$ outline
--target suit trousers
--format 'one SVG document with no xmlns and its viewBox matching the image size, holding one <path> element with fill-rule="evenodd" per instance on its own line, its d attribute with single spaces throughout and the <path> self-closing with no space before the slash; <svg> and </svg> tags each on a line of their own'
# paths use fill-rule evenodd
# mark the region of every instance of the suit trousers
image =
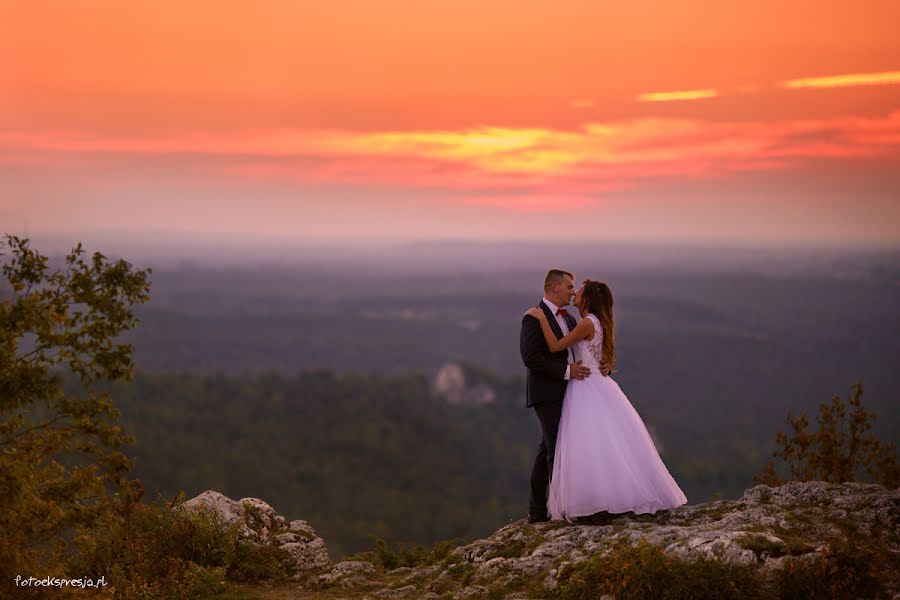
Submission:
<svg viewBox="0 0 900 600">
<path fill-rule="evenodd" d="M 547 502 L 548 492 L 554 460 L 557 436 L 563 403 L 561 400 L 557 402 L 545 402 L 533 406 L 540 425 L 542 436 L 537 455 L 534 460 L 530 483 L 531 489 L 529 503 L 529 516 L 543 518 L 548 515 Z"/>
</svg>

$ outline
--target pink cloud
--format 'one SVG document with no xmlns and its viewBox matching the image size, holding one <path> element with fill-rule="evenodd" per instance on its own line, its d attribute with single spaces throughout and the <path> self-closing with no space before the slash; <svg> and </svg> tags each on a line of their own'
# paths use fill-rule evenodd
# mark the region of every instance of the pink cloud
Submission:
<svg viewBox="0 0 900 600">
<path fill-rule="evenodd" d="M 591 203 L 593 195 L 670 177 L 688 179 L 717 179 L 746 171 L 788 170 L 815 160 L 860 158 L 897 160 L 900 137 L 900 110 L 881 117 L 851 117 L 767 123 L 741 122 L 710 122 L 698 119 L 648 118 L 584 124 L 579 130 L 568 130 L 483 127 L 457 131 L 386 131 L 382 132 L 312 131 L 284 129 L 235 131 L 230 133 L 198 132 L 167 136 L 111 136 L 75 131 L 0 132 L 0 163 L 38 165 L 74 161 L 102 170 L 115 158 L 126 156 L 135 161 L 177 156 L 179 163 L 196 164 L 195 171 L 205 177 L 233 177 L 249 181 L 327 184 L 460 191 L 477 204 L 527 211 L 545 210 L 561 197 L 567 201 Z"/>
</svg>

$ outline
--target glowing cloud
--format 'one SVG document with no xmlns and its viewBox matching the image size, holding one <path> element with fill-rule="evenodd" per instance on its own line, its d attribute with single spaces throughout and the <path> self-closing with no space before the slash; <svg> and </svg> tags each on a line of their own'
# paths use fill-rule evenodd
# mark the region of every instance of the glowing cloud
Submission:
<svg viewBox="0 0 900 600">
<path fill-rule="evenodd" d="M 853 86 L 874 85 L 900 84 L 900 71 L 890 71 L 887 72 L 838 75 L 834 76 L 796 79 L 783 82 L 781 86 L 788 89 L 819 88 L 849 87 Z"/>
<path fill-rule="evenodd" d="M 655 102 L 682 101 L 702 99 L 717 97 L 721 95 L 718 89 L 700 89 L 693 90 L 666 92 L 659 92 L 639 94 L 635 99 L 639 102 Z"/>
<path fill-rule="evenodd" d="M 187 165 L 204 180 L 222 175 L 248 182 L 279 182 L 295 185 L 377 186 L 394 190 L 430 190 L 454 197 L 466 195 L 468 204 L 527 212 L 553 211 L 558 205 L 589 206 L 611 191 L 650 185 L 662 179 L 711 180 L 745 172 L 786 170 L 818 160 L 866 159 L 895 161 L 900 131 L 900 110 L 883 117 L 839 117 L 768 123 L 718 122 L 685 118 L 642 118 L 589 123 L 575 130 L 488 127 L 450 131 L 398 131 L 364 132 L 324 130 L 281 129 L 186 133 L 169 137 L 113 137 L 87 132 L 59 131 L 29 132 L 0 132 L 0 164 L 15 164 L 18 168 L 40 167 L 44 157 L 58 164 L 69 161 L 81 171 L 95 163 L 101 170 L 112 152 L 123 162 L 178 155 L 178 164 Z M 30 165 L 22 165 L 22 157 L 28 157 Z"/>
</svg>

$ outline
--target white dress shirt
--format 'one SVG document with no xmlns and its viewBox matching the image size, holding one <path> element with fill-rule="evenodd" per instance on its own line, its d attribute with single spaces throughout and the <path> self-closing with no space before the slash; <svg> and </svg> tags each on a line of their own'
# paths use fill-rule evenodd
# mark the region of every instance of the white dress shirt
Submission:
<svg viewBox="0 0 900 600">
<path fill-rule="evenodd" d="M 559 309 L 555 304 L 544 297 L 543 301 L 555 316 L 555 318 L 561 329 L 564 337 L 570 332 L 565 319 L 562 315 L 558 313 Z M 570 379 L 570 364 L 567 364 L 566 371 L 564 377 L 566 380 Z M 574 362 L 571 346 L 567 350 L 570 359 L 569 363 Z"/>
</svg>

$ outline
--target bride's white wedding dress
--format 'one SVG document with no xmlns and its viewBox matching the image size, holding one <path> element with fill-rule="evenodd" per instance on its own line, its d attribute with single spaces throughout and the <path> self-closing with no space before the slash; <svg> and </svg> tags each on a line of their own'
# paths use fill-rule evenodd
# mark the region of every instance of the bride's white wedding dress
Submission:
<svg viewBox="0 0 900 600">
<path fill-rule="evenodd" d="M 552 520 L 590 515 L 603 511 L 611 513 L 653 513 L 685 504 L 687 499 L 664 465 L 642 420 L 616 382 L 600 373 L 599 363 L 602 355 L 602 329 L 595 315 L 589 314 L 595 326 L 595 335 L 590 341 L 582 340 L 573 345 L 575 358 L 591 368 L 591 375 L 583 380 L 569 381 L 563 402 L 549 492 L 548 511 Z"/>
</svg>

